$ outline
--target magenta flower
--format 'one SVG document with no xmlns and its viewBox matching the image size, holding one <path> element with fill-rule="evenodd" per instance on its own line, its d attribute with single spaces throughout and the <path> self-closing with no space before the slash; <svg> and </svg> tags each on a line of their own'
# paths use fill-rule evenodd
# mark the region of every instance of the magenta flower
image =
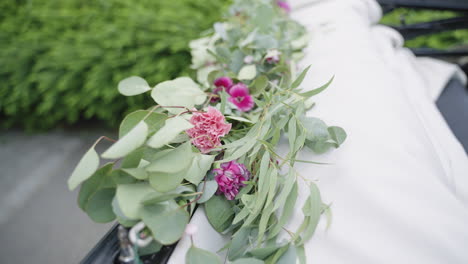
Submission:
<svg viewBox="0 0 468 264">
<path fill-rule="evenodd" d="M 220 138 L 224 136 L 229 132 L 231 128 L 231 124 L 226 122 L 224 117 L 220 111 L 212 107 L 208 107 L 207 112 L 195 112 L 189 121 L 194 125 L 194 127 L 186 131 L 190 138 L 192 138 L 192 144 L 196 147 L 203 153 L 208 153 L 213 149 L 221 145 Z"/>
<path fill-rule="evenodd" d="M 223 76 L 218 78 L 214 81 L 214 85 L 217 87 L 223 87 L 227 89 L 228 89 L 233 85 L 233 81 L 229 77 Z"/>
<path fill-rule="evenodd" d="M 249 90 L 247 86 L 246 85 L 242 83 L 238 83 L 230 88 L 229 93 L 231 97 L 227 99 L 236 106 L 240 111 L 244 112 L 249 111 L 253 108 L 254 104 L 254 102 L 253 97 L 249 94 Z"/>
<path fill-rule="evenodd" d="M 277 1 L 277 3 L 278 7 L 282 8 L 286 13 L 289 13 L 291 10 L 291 8 L 289 4 L 285 1 Z"/>
<path fill-rule="evenodd" d="M 246 168 L 244 164 L 238 163 L 235 161 L 231 161 L 226 163 L 222 163 L 220 169 L 214 169 L 213 171 L 215 174 L 215 179 L 218 184 L 218 189 L 217 194 L 224 194 L 227 200 L 233 200 L 239 192 L 239 189 L 244 186 L 246 181 L 250 178 L 250 172 Z"/>
<path fill-rule="evenodd" d="M 229 93 L 229 89 L 232 87 L 233 83 L 232 79 L 228 77 L 224 76 L 216 79 L 213 83 L 214 84 L 216 88 L 213 91 L 213 93 L 217 95 L 223 90 L 224 90 Z M 218 102 L 219 100 L 219 98 L 217 97 L 213 97 L 211 100 L 212 103 Z"/>
</svg>

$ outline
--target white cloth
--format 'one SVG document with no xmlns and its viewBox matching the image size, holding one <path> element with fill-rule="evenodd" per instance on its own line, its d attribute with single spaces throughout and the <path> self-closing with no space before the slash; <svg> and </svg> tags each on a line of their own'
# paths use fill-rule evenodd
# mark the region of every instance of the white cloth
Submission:
<svg viewBox="0 0 468 264">
<path fill-rule="evenodd" d="M 308 263 L 327 264 L 400 263 L 418 263 L 433 264 L 440 263 L 463 264 L 468 263 L 468 159 L 463 149 L 451 132 L 435 106 L 434 101 L 449 78 L 458 72 L 456 67 L 429 59 L 418 59 L 401 46 L 403 41 L 397 32 L 377 24 L 382 12 L 374 0 L 346 0 L 312 1 L 307 5 L 302 5 L 305 1 L 297 1 L 292 16 L 307 27 L 312 37 L 303 65 L 313 65 L 303 84 L 304 89 L 313 89 L 324 83 L 334 74 L 335 80 L 328 90 L 316 97 L 317 105 L 307 115 L 321 117 L 330 125 L 339 125 L 346 129 L 349 137 L 342 147 L 322 155 L 316 155 L 308 151 L 302 153 L 300 159 L 329 162 L 334 165 L 321 165 L 297 164 L 297 169 L 304 177 L 317 181 L 324 201 L 332 204 L 333 220 L 330 228 L 326 231 L 324 218 L 319 224 L 314 236 L 305 246 Z M 227 241 L 212 229 L 202 210 L 198 210 L 191 221 L 201 229 L 194 237 L 195 245 L 216 252 Z M 303 218 L 301 209 L 306 196 L 305 184 L 301 184 L 300 192 L 293 221 L 286 228 L 295 230 Z M 169 264 L 184 263 L 185 253 L 190 245 L 189 238 L 183 238 L 175 250 Z M 279 147 L 280 152 L 285 150 L 284 145 Z"/>
</svg>

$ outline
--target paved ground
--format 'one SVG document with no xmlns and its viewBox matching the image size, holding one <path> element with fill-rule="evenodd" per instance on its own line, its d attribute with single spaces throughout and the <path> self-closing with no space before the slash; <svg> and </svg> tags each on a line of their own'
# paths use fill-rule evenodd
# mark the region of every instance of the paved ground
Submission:
<svg viewBox="0 0 468 264">
<path fill-rule="evenodd" d="M 78 263 L 94 245 L 107 231 L 112 224 L 97 224 L 88 219 L 86 214 L 79 209 L 76 203 L 77 191 L 69 192 L 66 183 L 68 177 L 80 158 L 93 143 L 98 136 L 105 134 L 101 130 L 91 132 L 55 132 L 44 134 L 27 134 L 18 131 L 6 132 L 0 132 L 0 263 L 35 264 L 45 263 L 50 264 Z"/>
</svg>

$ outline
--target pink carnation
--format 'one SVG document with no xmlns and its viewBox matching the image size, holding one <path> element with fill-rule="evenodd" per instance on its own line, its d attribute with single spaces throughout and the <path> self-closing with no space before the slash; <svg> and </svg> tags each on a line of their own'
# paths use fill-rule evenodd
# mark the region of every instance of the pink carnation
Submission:
<svg viewBox="0 0 468 264">
<path fill-rule="evenodd" d="M 186 131 L 188 135 L 192 138 L 192 144 L 198 148 L 202 153 L 208 153 L 213 149 L 221 145 L 220 138 L 224 136 L 229 132 L 231 128 L 231 124 L 226 122 L 224 117 L 220 111 L 212 107 L 208 107 L 207 112 L 198 112 L 194 113 L 190 121 L 194 126 L 194 127 Z"/>
<path fill-rule="evenodd" d="M 233 200 L 238 194 L 241 187 L 245 186 L 245 182 L 250 178 L 250 172 L 246 168 L 244 164 L 238 163 L 235 161 L 231 161 L 226 163 L 222 163 L 220 169 L 214 169 L 213 171 L 215 174 L 215 179 L 218 184 L 218 189 L 217 194 L 224 194 L 228 200 Z"/>
<path fill-rule="evenodd" d="M 249 90 L 247 86 L 243 83 L 239 83 L 233 86 L 232 86 L 230 90 L 229 91 L 230 96 L 232 96 L 227 99 L 236 106 L 239 110 L 244 112 L 249 111 L 253 108 L 254 104 L 254 102 L 253 97 L 249 94 Z"/>
</svg>

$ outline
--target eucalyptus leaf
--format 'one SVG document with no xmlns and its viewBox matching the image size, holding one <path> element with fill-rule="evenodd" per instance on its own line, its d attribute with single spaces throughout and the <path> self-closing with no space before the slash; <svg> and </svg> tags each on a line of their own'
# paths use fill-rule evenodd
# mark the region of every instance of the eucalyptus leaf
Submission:
<svg viewBox="0 0 468 264">
<path fill-rule="evenodd" d="M 203 192 L 202 196 L 201 197 L 201 198 L 196 202 L 200 204 L 205 202 L 209 200 L 216 192 L 218 188 L 218 185 L 216 181 L 214 180 L 210 181 L 207 181 L 205 185 L 205 182 L 202 182 L 198 185 L 197 192 Z"/>
<path fill-rule="evenodd" d="M 126 184 L 117 186 L 116 197 L 118 203 L 122 213 L 129 219 L 140 219 L 141 215 L 140 216 L 140 211 L 142 208 L 142 202 L 145 197 L 149 194 L 157 192 L 147 183 L 137 183 L 135 184 Z"/>
<path fill-rule="evenodd" d="M 115 143 L 108 149 L 102 154 L 102 157 L 108 159 L 117 159 L 125 156 L 138 148 L 143 145 L 146 140 L 148 133 L 148 125 L 143 121 L 141 121 L 124 136 Z"/>
<path fill-rule="evenodd" d="M 121 169 L 116 169 L 111 172 L 109 176 L 114 184 L 111 186 L 116 186 L 122 184 L 129 184 L 134 183 L 138 180 L 137 179 Z"/>
<path fill-rule="evenodd" d="M 215 80 L 223 75 L 222 71 L 216 70 L 214 70 L 210 72 L 207 77 L 207 81 L 210 85 L 213 84 Z"/>
<path fill-rule="evenodd" d="M 219 57 L 223 58 L 223 61 L 229 61 L 231 56 L 231 53 L 227 47 L 222 46 L 218 46 L 214 49 L 216 50 L 216 53 Z"/>
<path fill-rule="evenodd" d="M 308 91 L 300 94 L 302 96 L 308 98 L 320 93 L 326 89 L 332 82 L 334 78 L 334 75 L 327 83 L 320 87 L 313 90 Z"/>
<path fill-rule="evenodd" d="M 146 168 L 148 172 L 159 172 L 172 173 L 179 172 L 185 169 L 190 166 L 192 162 L 194 157 L 191 146 L 191 142 L 187 142 L 182 144 L 175 149 L 161 152 L 161 153 L 165 155 L 159 155 Z"/>
<path fill-rule="evenodd" d="M 155 204 L 169 200 L 179 197 L 182 194 L 175 192 L 168 192 L 166 193 L 153 193 L 144 198 L 142 202 L 145 205 L 150 205 Z"/>
<path fill-rule="evenodd" d="M 298 188 L 297 183 L 294 179 L 291 191 L 288 194 L 286 201 L 284 203 L 283 209 L 279 217 L 279 219 L 270 232 L 269 237 L 270 238 L 275 237 L 282 229 L 282 228 L 287 222 L 293 213 L 298 195 Z"/>
<path fill-rule="evenodd" d="M 141 216 L 144 223 L 151 231 L 154 239 L 158 242 L 164 245 L 169 245 L 174 243 L 181 238 L 188 223 L 189 219 L 189 213 L 183 208 L 179 207 L 175 201 L 170 200 L 165 202 L 153 205 L 144 206 L 141 211 Z"/>
<path fill-rule="evenodd" d="M 308 66 L 308 67 L 304 69 L 301 73 L 291 85 L 291 89 L 295 89 L 295 88 L 299 87 L 306 75 L 311 66 Z"/>
<path fill-rule="evenodd" d="M 292 245 L 290 245 L 286 252 L 280 257 L 276 263 L 277 264 L 287 264 L 296 263 L 297 255 L 296 251 L 296 247 Z"/>
<path fill-rule="evenodd" d="M 274 245 L 272 246 L 268 246 L 256 248 L 253 249 L 248 252 L 247 255 L 253 256 L 253 257 L 264 260 L 274 253 L 280 248 L 284 246 L 285 245 Z"/>
<path fill-rule="evenodd" d="M 255 48 L 264 49 L 270 49 L 277 48 L 278 46 L 278 41 L 273 37 L 269 35 L 265 35 L 257 34 L 256 38 L 255 36 L 254 45 L 257 47 Z"/>
<path fill-rule="evenodd" d="M 80 188 L 78 196 L 78 204 L 81 209 L 85 211 L 85 209 L 91 196 L 92 196 L 98 191 L 106 187 L 108 188 L 113 186 L 114 182 L 110 176 L 114 163 L 109 163 L 98 169 L 94 174 L 85 181 L 83 183 Z"/>
<path fill-rule="evenodd" d="M 248 241 L 252 230 L 250 227 L 244 227 L 237 231 L 236 233 L 233 237 L 229 248 L 228 255 L 227 254 L 229 261 L 233 261 L 243 256 L 249 245 Z"/>
<path fill-rule="evenodd" d="M 309 217 L 309 223 L 306 228 L 302 236 L 302 240 L 300 244 L 302 244 L 310 239 L 314 233 L 319 221 L 322 210 L 322 203 L 319 190 L 315 183 L 310 185 L 310 192 L 309 196 L 305 202 L 302 210 L 305 217 Z"/>
<path fill-rule="evenodd" d="M 265 90 L 268 85 L 269 80 L 268 79 L 265 75 L 260 75 L 260 76 L 256 78 L 250 87 L 249 92 L 253 95 L 258 95 L 265 91 Z"/>
<path fill-rule="evenodd" d="M 301 120 L 303 126 L 306 130 L 306 139 L 312 141 L 324 141 L 328 139 L 329 138 L 329 134 L 327 125 L 321 120 L 317 118 L 311 117 L 302 117 Z"/>
<path fill-rule="evenodd" d="M 127 78 L 119 82 L 118 87 L 118 91 L 123 95 L 128 96 L 132 96 L 144 93 L 150 90 L 151 90 L 151 88 L 147 82 L 142 78 L 137 76 L 133 76 L 128 78 Z"/>
<path fill-rule="evenodd" d="M 143 155 L 145 151 L 145 147 L 140 147 L 129 154 L 123 159 L 121 164 L 121 168 L 133 168 L 138 167 L 143 157 Z"/>
<path fill-rule="evenodd" d="M 289 249 L 290 245 L 291 244 L 287 244 L 283 246 L 276 251 L 275 254 L 271 255 L 265 262 L 267 264 L 274 264 L 278 263 L 279 260 L 285 252 Z M 295 263 L 295 261 L 291 263 Z"/>
<path fill-rule="evenodd" d="M 186 175 L 187 175 L 188 171 L 187 169 L 184 170 L 176 172 L 149 172 L 149 176 L 148 177 L 150 185 L 157 191 L 160 192 L 166 192 L 174 190 L 178 187 Z M 178 166 L 175 163 L 174 166 Z"/>
<path fill-rule="evenodd" d="M 215 195 L 209 200 L 204 204 L 206 213 L 208 220 L 214 229 L 220 233 L 227 229 L 231 224 L 234 214 L 231 203 L 224 198 L 225 197 Z"/>
<path fill-rule="evenodd" d="M 298 257 L 299 263 L 300 264 L 307 264 L 306 255 L 305 253 L 305 249 L 303 245 L 296 247 L 296 252 Z"/>
<path fill-rule="evenodd" d="M 99 165 L 99 156 L 95 150 L 93 145 L 84 155 L 81 159 L 68 180 L 68 186 L 69 190 L 73 190 L 80 184 L 87 179 L 92 176 L 94 172 L 98 169 Z"/>
<path fill-rule="evenodd" d="M 227 120 L 228 119 L 239 121 L 241 122 L 253 124 L 253 122 L 245 118 L 238 116 L 225 116 Z"/>
<path fill-rule="evenodd" d="M 254 25 L 256 25 L 260 31 L 266 31 L 270 28 L 273 23 L 273 20 L 275 16 L 275 11 L 274 13 L 273 6 L 269 3 L 261 3 L 263 4 L 259 4 L 255 10 L 255 16 L 252 17 Z"/>
<path fill-rule="evenodd" d="M 255 28 L 254 30 L 247 35 L 239 44 L 240 47 L 246 46 L 252 43 L 255 38 L 257 31 Z"/>
<path fill-rule="evenodd" d="M 231 60 L 229 64 L 229 66 L 233 73 L 239 73 L 244 63 L 244 58 L 245 56 L 243 52 L 237 49 L 232 53 L 232 54 L 230 58 Z"/>
<path fill-rule="evenodd" d="M 289 145 L 290 149 L 294 149 L 295 141 L 297 138 L 296 139 L 296 134 L 297 130 L 296 129 L 296 125 L 297 123 L 295 118 L 291 118 L 288 124 L 288 135 Z"/>
<path fill-rule="evenodd" d="M 314 152 L 318 154 L 321 154 L 326 152 L 331 148 L 335 146 L 335 144 L 324 141 L 310 141 L 306 140 L 305 145 Z"/>
<path fill-rule="evenodd" d="M 265 205 L 265 207 L 262 211 L 260 217 L 258 232 L 257 239 L 257 244 L 261 244 L 262 241 L 265 233 L 267 229 L 268 224 L 271 216 L 273 212 L 273 204 L 267 204 L 269 205 Z"/>
<path fill-rule="evenodd" d="M 346 139 L 347 135 L 343 128 L 335 126 L 330 126 L 332 127 L 328 127 L 328 131 L 330 135 L 330 136 L 336 143 L 335 147 L 339 147 Z"/>
<path fill-rule="evenodd" d="M 220 112 L 224 115 L 226 112 L 226 108 L 227 100 L 229 96 L 229 94 L 227 94 L 224 90 L 222 91 L 221 91 L 220 95 L 221 99 L 220 108 Z"/>
<path fill-rule="evenodd" d="M 142 201 L 143 205 L 149 205 L 158 203 L 162 202 L 182 196 L 184 193 L 188 193 L 184 195 L 187 199 L 191 197 L 187 194 L 193 194 L 193 196 L 197 196 L 198 195 L 194 194 L 194 190 L 191 188 L 186 186 L 180 185 L 174 190 L 169 192 L 163 193 L 158 192 L 150 193 L 143 198 Z"/>
<path fill-rule="evenodd" d="M 215 155 L 205 155 L 197 153 L 198 154 L 194 154 L 193 160 L 191 165 L 189 169 L 184 177 L 186 180 L 196 185 L 198 185 L 206 175 L 207 173 L 210 169 L 214 161 L 215 157 Z"/>
<path fill-rule="evenodd" d="M 182 106 L 191 109 L 196 105 L 199 105 L 204 103 L 206 99 L 206 95 L 200 88 L 191 78 L 187 77 L 180 77 L 173 80 L 163 82 L 156 85 L 152 91 L 151 95 L 154 100 L 158 104 L 162 106 Z M 175 108 L 166 108 L 170 113 L 177 114 L 181 113 L 185 109 Z"/>
<path fill-rule="evenodd" d="M 122 138 L 124 136 L 140 122 L 144 120 L 149 127 L 148 134 L 151 134 L 160 129 L 164 122 L 168 118 L 166 114 L 151 112 L 147 110 L 138 110 L 127 115 L 123 120 L 120 125 L 119 130 L 119 138 Z"/>
<path fill-rule="evenodd" d="M 150 244 L 148 246 L 144 247 L 139 247 L 138 249 L 138 253 L 140 256 L 144 256 L 153 254 L 158 252 L 161 250 L 162 246 L 161 244 L 153 240 L 152 240 Z"/>
<path fill-rule="evenodd" d="M 186 258 L 185 263 L 188 264 L 220 264 L 222 263 L 220 259 L 217 255 L 205 250 L 198 248 L 197 248 L 192 245 L 189 249 L 186 254 Z"/>
<path fill-rule="evenodd" d="M 247 153 L 248 151 L 254 147 L 257 142 L 255 138 L 251 138 L 253 139 L 248 140 L 245 144 L 241 146 L 237 149 L 230 155 L 225 155 L 224 159 L 220 161 L 216 161 L 219 163 L 227 162 L 230 161 L 235 160 L 239 158 L 243 155 Z"/>
<path fill-rule="evenodd" d="M 114 197 L 115 193 L 115 188 L 104 188 L 106 189 L 101 189 L 96 192 L 89 198 L 85 208 L 85 210 L 89 217 L 94 221 L 100 223 L 106 223 L 114 220 L 116 216 L 115 215 L 112 209 L 112 201 Z"/>
<path fill-rule="evenodd" d="M 240 70 L 238 74 L 238 79 L 241 80 L 250 80 L 254 79 L 257 73 L 255 65 L 244 65 Z"/>
<path fill-rule="evenodd" d="M 254 258 L 242 258 L 238 259 L 232 262 L 232 264 L 261 264 L 265 263 L 261 260 Z"/>
<path fill-rule="evenodd" d="M 197 81 L 203 86 L 199 87 L 203 90 L 206 90 L 207 87 L 209 87 L 211 83 L 208 81 L 209 73 L 219 69 L 219 67 L 214 65 L 209 65 L 202 68 L 198 69 L 197 74 Z"/>
<path fill-rule="evenodd" d="M 244 219 L 250 214 L 253 209 L 251 205 L 250 206 L 246 204 L 246 206 L 244 206 L 240 212 L 236 214 L 233 220 L 232 224 L 236 224 L 243 220 Z M 245 195 L 240 196 L 243 197 L 247 195 Z"/>
<path fill-rule="evenodd" d="M 173 140 L 182 132 L 193 127 L 191 123 L 182 117 L 178 116 L 177 117 L 171 118 L 166 120 L 165 125 L 150 138 L 147 143 L 150 147 L 159 148 L 169 143 Z"/>
<path fill-rule="evenodd" d="M 123 168 L 122 170 L 135 178 L 139 180 L 144 180 L 148 178 L 148 174 L 145 169 L 146 168 Z"/>
<path fill-rule="evenodd" d="M 126 222 L 136 221 L 137 220 L 132 220 L 126 217 L 122 211 L 116 197 L 115 195 L 111 203 L 112 209 L 116 217 L 119 222 L 121 221 Z"/>
</svg>

